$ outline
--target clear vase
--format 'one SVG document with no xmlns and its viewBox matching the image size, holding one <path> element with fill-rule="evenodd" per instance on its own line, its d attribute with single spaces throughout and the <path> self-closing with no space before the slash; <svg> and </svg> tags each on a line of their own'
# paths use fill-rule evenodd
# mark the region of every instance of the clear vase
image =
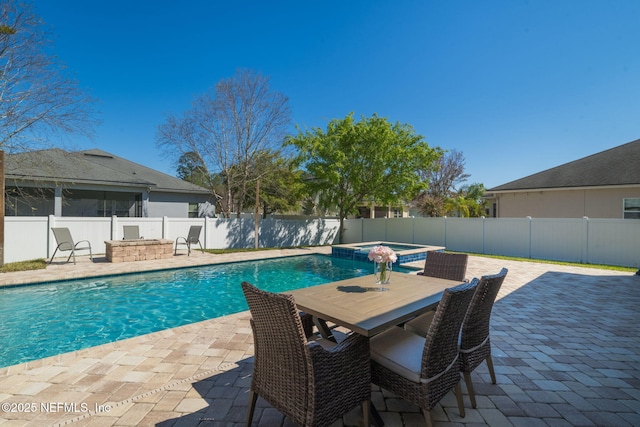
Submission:
<svg viewBox="0 0 640 427">
<path fill-rule="evenodd" d="M 374 262 L 374 272 L 376 279 L 376 284 L 380 285 L 389 284 L 390 282 L 390 278 L 392 271 L 392 267 L 393 263 L 389 262 Z"/>
</svg>

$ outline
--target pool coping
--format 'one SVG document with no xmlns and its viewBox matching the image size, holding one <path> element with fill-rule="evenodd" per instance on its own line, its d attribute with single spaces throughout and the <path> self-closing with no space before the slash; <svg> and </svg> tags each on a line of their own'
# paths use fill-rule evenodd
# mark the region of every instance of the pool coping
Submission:
<svg viewBox="0 0 640 427">
<path fill-rule="evenodd" d="M 333 245 L 331 246 L 337 248 L 352 249 L 356 250 L 362 246 L 385 245 L 400 245 L 410 247 L 415 247 L 415 249 L 410 249 L 396 252 L 397 255 L 411 255 L 417 253 L 424 252 L 426 247 L 427 251 L 439 251 L 447 249 L 443 246 L 433 245 L 424 245 L 404 243 L 397 242 L 377 241 L 373 241 L 369 242 L 365 242 L 349 244 L 343 244 Z"/>
</svg>

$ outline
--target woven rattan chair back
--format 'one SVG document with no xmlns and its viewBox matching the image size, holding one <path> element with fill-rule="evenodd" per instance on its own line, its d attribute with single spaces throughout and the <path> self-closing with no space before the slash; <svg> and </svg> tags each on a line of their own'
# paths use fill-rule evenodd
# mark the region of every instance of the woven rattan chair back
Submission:
<svg viewBox="0 0 640 427">
<path fill-rule="evenodd" d="M 251 325 L 253 330 L 255 351 L 254 370 L 252 380 L 252 390 L 264 398 L 276 408 L 294 420 L 297 424 L 305 424 L 305 409 L 309 400 L 309 390 L 306 379 L 311 371 L 309 355 L 305 348 L 306 338 L 293 297 L 288 295 L 275 294 L 263 291 L 244 281 L 242 288 L 252 316 Z"/>
<path fill-rule="evenodd" d="M 369 343 L 366 338 L 355 334 L 350 336 L 330 351 L 315 342 L 308 342 L 300 315 L 292 296 L 263 291 L 244 281 L 242 288 L 252 316 L 251 325 L 253 332 L 255 353 L 250 402 L 247 419 L 247 427 L 251 424 L 257 396 L 261 396 L 299 426 L 327 426 L 361 403 L 365 420 L 368 424 L 370 392 Z"/>
<path fill-rule="evenodd" d="M 454 280 L 462 282 L 465 281 L 468 259 L 468 254 L 457 254 L 433 251 L 428 251 L 423 272 L 419 273 L 419 274 L 432 277 Z"/>
<path fill-rule="evenodd" d="M 431 379 L 429 386 L 428 409 L 433 408 L 460 380 L 459 359 L 459 339 L 461 326 L 471 300 L 479 281 L 475 280 L 470 283 L 465 284 L 446 290 L 438 306 L 431 324 L 427 332 L 425 346 L 422 357 L 422 369 L 421 378 Z"/>
<path fill-rule="evenodd" d="M 490 330 L 490 319 L 493 306 L 498 293 L 507 274 L 508 270 L 504 267 L 498 274 L 483 276 L 480 280 L 477 288 L 469 307 L 462 329 L 460 350 L 461 362 L 461 370 L 464 376 L 472 405 L 476 407 L 475 395 L 470 374 L 486 359 L 493 384 L 496 382 L 491 355 Z"/>
</svg>

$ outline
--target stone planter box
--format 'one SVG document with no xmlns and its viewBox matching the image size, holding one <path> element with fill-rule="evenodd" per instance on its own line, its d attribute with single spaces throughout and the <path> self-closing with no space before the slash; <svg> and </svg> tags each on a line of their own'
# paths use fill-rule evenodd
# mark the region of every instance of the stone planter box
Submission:
<svg viewBox="0 0 640 427">
<path fill-rule="evenodd" d="M 173 245 L 173 241 L 164 239 L 142 239 L 138 240 L 113 240 L 105 241 L 106 247 L 106 259 L 111 262 L 124 262 L 148 260 L 163 259 L 171 258 L 174 254 Z"/>
</svg>

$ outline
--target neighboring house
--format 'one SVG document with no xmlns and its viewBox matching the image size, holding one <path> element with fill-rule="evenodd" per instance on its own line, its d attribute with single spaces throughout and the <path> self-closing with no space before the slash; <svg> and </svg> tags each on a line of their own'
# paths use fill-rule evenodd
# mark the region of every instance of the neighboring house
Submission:
<svg viewBox="0 0 640 427">
<path fill-rule="evenodd" d="M 125 217 L 194 217 L 215 216 L 214 205 L 210 204 L 211 191 L 98 149 L 74 152 L 69 152 L 59 149 L 49 149 L 6 156 L 5 181 L 5 216 L 43 216 L 106 217 L 114 215 Z"/>
<path fill-rule="evenodd" d="M 349 217 L 358 218 L 388 218 L 409 217 L 409 213 L 410 205 L 397 205 L 391 206 L 392 205 L 385 206 L 377 205 L 372 203 L 367 206 L 363 205 L 358 207 L 358 214 Z"/>
<path fill-rule="evenodd" d="M 582 217 L 640 219 L 640 139 L 513 181 L 487 190 L 485 195 L 491 207 L 490 216 L 501 217 L 578 218 Z"/>
</svg>

